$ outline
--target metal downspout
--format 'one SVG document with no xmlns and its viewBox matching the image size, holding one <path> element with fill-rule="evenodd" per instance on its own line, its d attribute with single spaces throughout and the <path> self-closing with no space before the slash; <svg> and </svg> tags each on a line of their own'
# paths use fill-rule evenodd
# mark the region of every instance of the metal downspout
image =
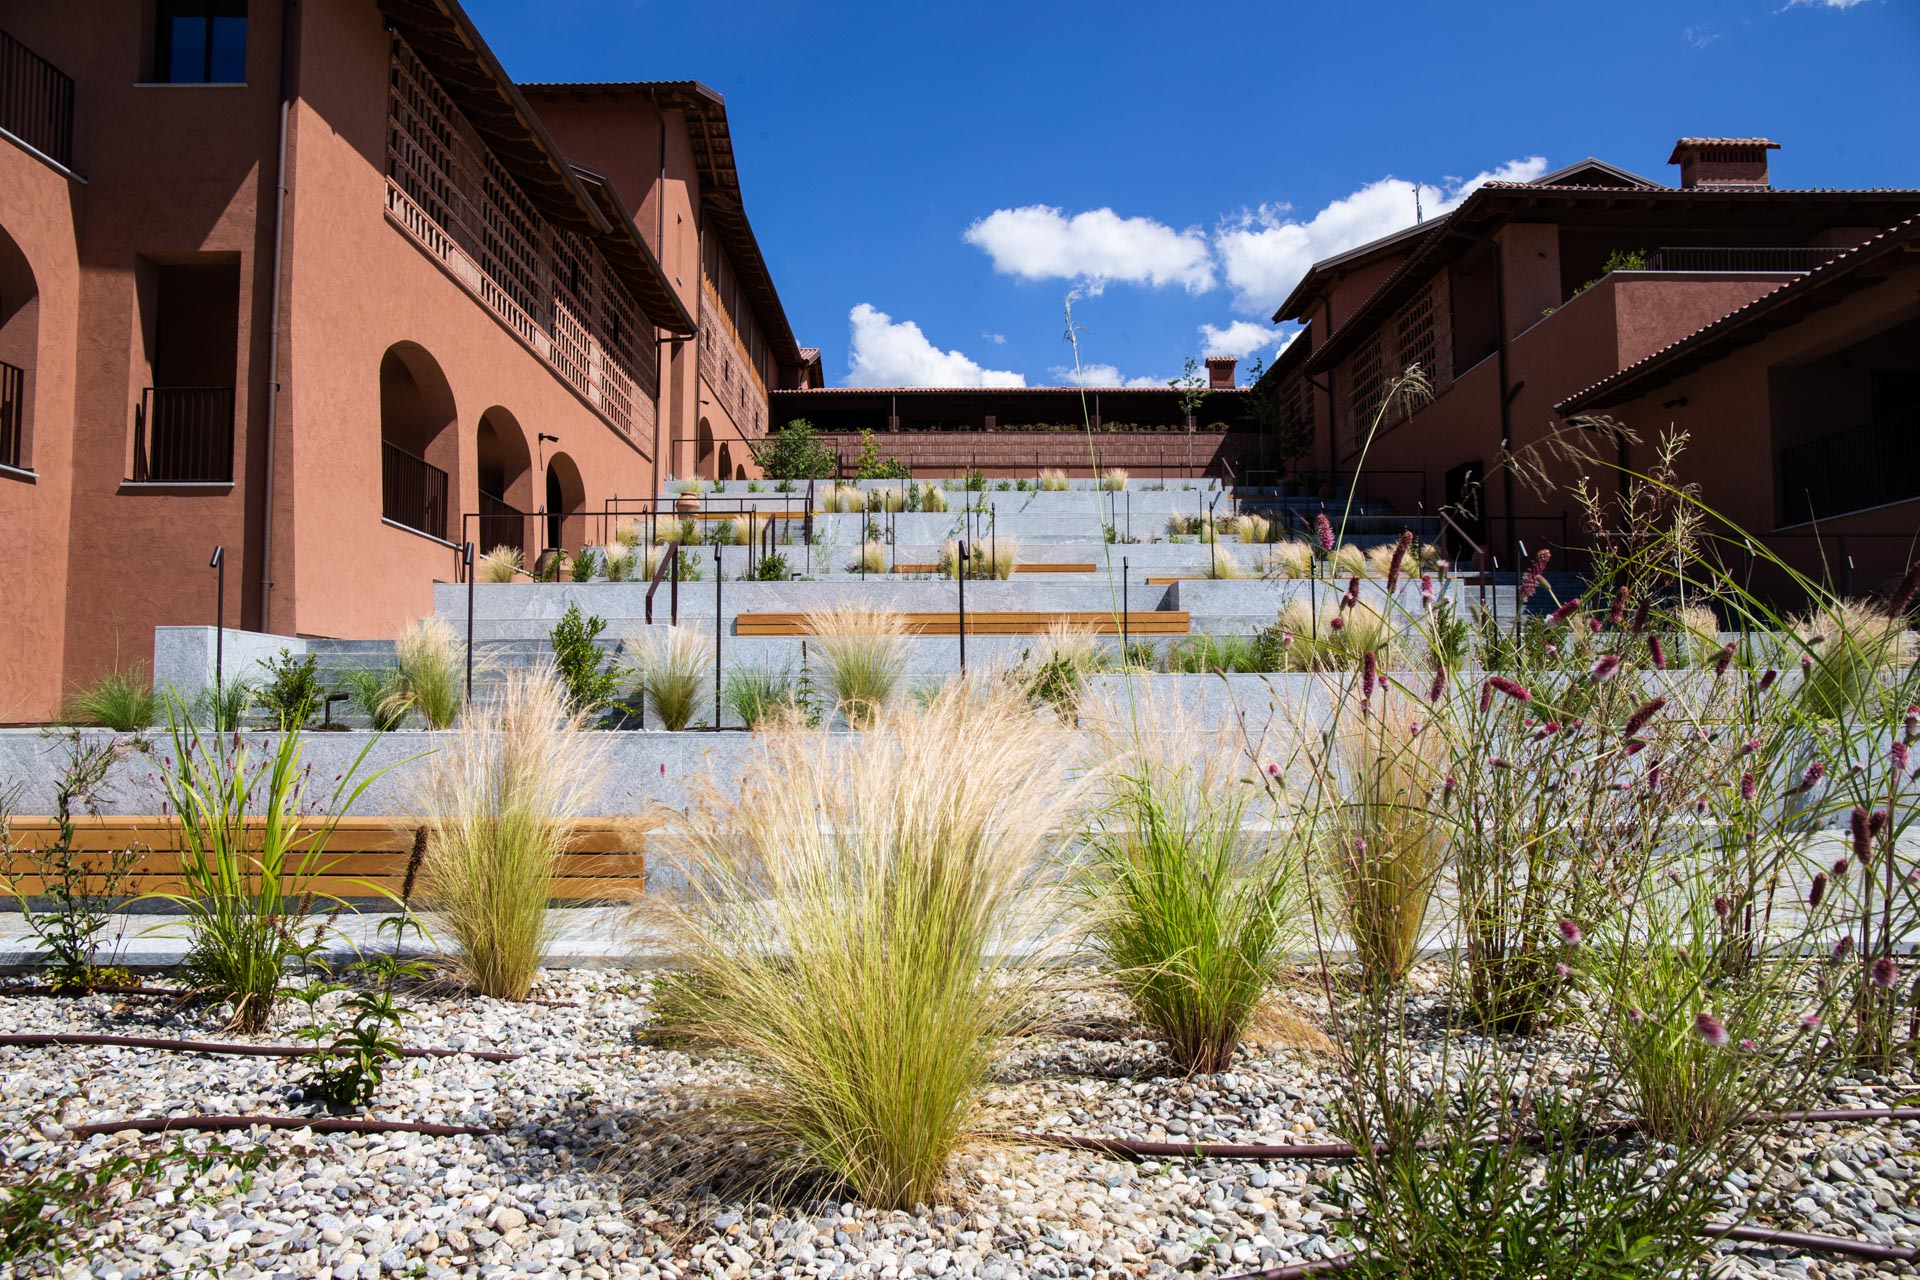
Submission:
<svg viewBox="0 0 1920 1280">
<path fill-rule="evenodd" d="M 294 73 L 294 38 L 298 0 L 282 0 L 279 112 L 268 357 L 266 387 L 266 417 L 261 572 L 260 630 L 272 633 L 274 500 L 276 472 L 277 416 L 280 385 L 280 347 L 286 199 L 288 192 L 287 156 Z"/>
</svg>

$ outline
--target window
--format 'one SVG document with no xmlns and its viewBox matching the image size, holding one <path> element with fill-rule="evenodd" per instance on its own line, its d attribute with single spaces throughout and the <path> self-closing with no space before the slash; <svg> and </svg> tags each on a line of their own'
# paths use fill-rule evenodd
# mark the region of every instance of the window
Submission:
<svg viewBox="0 0 1920 1280">
<path fill-rule="evenodd" d="M 155 12 L 155 54 L 152 80 L 162 83 L 185 84 L 238 84 L 246 80 L 246 0 L 158 0 Z"/>
</svg>

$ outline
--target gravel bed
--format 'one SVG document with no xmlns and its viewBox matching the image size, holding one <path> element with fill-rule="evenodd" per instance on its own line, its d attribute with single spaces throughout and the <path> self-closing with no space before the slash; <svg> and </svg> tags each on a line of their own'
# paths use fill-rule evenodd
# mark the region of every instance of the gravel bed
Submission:
<svg viewBox="0 0 1920 1280">
<path fill-rule="evenodd" d="M 245 1189 L 231 1168 L 119 1206 L 60 1272 L 63 1276 L 494 1277 L 810 1276 L 1127 1277 L 1234 1274 L 1339 1253 L 1326 1187 L 1332 1165 L 1186 1161 L 1140 1164 L 998 1140 L 967 1152 L 957 1165 L 953 1203 L 916 1215 L 801 1199 L 779 1211 L 747 1202 L 650 1200 L 634 1171 L 635 1134 L 737 1076 L 728 1065 L 645 1043 L 646 976 L 605 970 L 550 970 L 535 995 L 577 1006 L 513 1005 L 440 989 L 410 996 L 409 1044 L 525 1052 L 521 1061 L 409 1060 L 392 1070 L 373 1114 L 380 1117 L 492 1126 L 488 1138 L 318 1134 L 305 1130 L 220 1135 L 230 1147 L 269 1152 Z M 1186 1080 L 1162 1077 L 1152 1042 L 1136 1038 L 1110 995 L 1093 988 L 1063 992 L 1055 1030 L 1020 1047 L 985 1100 L 990 1128 L 1185 1141 L 1331 1141 L 1329 1106 L 1339 1082 L 1325 1057 L 1272 1042 L 1250 1047 L 1227 1074 Z M 201 1113 L 311 1113 L 297 1097 L 297 1064 L 278 1059 L 185 1055 L 115 1047 L 0 1048 L 0 1140 L 13 1167 L 58 1167 L 120 1150 L 155 1150 L 174 1138 L 104 1134 L 76 1144 L 69 1131 L 83 1122 Z M 1896 1125 L 1797 1124 L 1773 1138 L 1782 1156 L 1765 1196 L 1769 1224 L 1912 1246 L 1920 1241 L 1920 1121 Z M 230 1039 L 215 1012 L 148 998 L 0 998 L 0 1032 L 76 1032 Z M 1919 1271 L 1739 1246 L 1715 1259 L 1714 1277 L 1920 1275 Z M 1916 1092 L 1907 1082 L 1843 1082 L 1826 1106 L 1890 1104 Z M 285 1041 L 302 1013 L 292 1010 L 262 1041 Z M 1552 1036 L 1527 1050 L 1556 1071 Z M 1724 1189 L 1738 1203 L 1751 1190 L 1737 1173 Z M 186 1134 L 186 1144 L 202 1151 L 216 1138 Z"/>
</svg>

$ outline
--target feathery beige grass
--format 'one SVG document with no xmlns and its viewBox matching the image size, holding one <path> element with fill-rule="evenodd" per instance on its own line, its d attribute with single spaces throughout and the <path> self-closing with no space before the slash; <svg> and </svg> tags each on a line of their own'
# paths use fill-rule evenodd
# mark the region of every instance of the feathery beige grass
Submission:
<svg viewBox="0 0 1920 1280">
<path fill-rule="evenodd" d="M 870 724 L 895 696 L 904 673 L 908 654 L 908 624 L 899 612 L 858 607 L 845 607 L 806 614 L 806 630 L 814 637 L 809 647 L 817 659 L 825 689 L 848 724 L 857 728 Z"/>
<path fill-rule="evenodd" d="M 1254 575 L 1236 559 L 1227 545 L 1215 542 L 1209 545 L 1207 576 L 1213 579 L 1244 579 Z"/>
<path fill-rule="evenodd" d="M 393 697 L 396 704 L 419 714 L 431 730 L 449 729 L 459 717 L 465 701 L 465 654 L 463 645 L 447 622 L 436 617 L 417 621 L 401 632 L 394 645 L 398 675 Z"/>
<path fill-rule="evenodd" d="M 1041 491 L 1067 491 L 1070 487 L 1070 482 L 1066 471 L 1059 469 L 1041 469 L 1038 474 L 1038 486 Z"/>
<path fill-rule="evenodd" d="M 428 848 L 419 895 L 452 946 L 454 963 L 477 992 L 500 999 L 525 999 L 552 936 L 548 909 L 557 865 L 602 776 L 602 756 L 579 716 L 568 714 L 566 695 L 549 669 L 510 673 L 496 693 L 468 719 L 454 740 L 422 762 L 411 795 L 413 811 L 427 816 Z"/>
<path fill-rule="evenodd" d="M 1268 542 L 1272 529 L 1271 522 L 1258 515 L 1249 513 L 1237 516 L 1225 527 L 1243 543 L 1251 544 Z"/>
<path fill-rule="evenodd" d="M 932 513 L 944 513 L 948 511 L 948 503 L 943 490 L 938 485 L 927 483 L 920 486 L 920 504 L 922 510 Z"/>
<path fill-rule="evenodd" d="M 629 544 L 617 541 L 602 549 L 603 569 L 608 582 L 621 582 L 629 580 L 635 563 L 634 547 Z"/>
<path fill-rule="evenodd" d="M 840 513 L 863 513 L 867 508 L 867 496 L 864 490 L 856 484 L 836 484 L 825 502 L 829 511 Z"/>
<path fill-rule="evenodd" d="M 1311 575 L 1313 564 L 1313 551 L 1310 545 L 1302 541 L 1289 539 L 1276 542 L 1269 548 L 1265 559 L 1266 576 L 1281 578 L 1304 578 Z"/>
<path fill-rule="evenodd" d="M 516 576 L 524 572 L 524 554 L 519 547 L 501 545 L 493 548 L 481 555 L 478 567 L 480 581 L 488 583 L 504 583 L 513 581 Z"/>
<path fill-rule="evenodd" d="M 1019 542 L 1012 537 L 1002 536 L 995 538 L 977 540 L 969 545 L 968 574 L 969 579 L 992 579 L 1005 580 L 1010 578 L 1019 549 Z M 942 573 L 948 577 L 958 577 L 958 541 L 949 539 L 942 548 Z"/>
<path fill-rule="evenodd" d="M 675 1042 L 736 1056 L 750 1068 L 746 1082 L 713 1098 L 734 1153 L 769 1153 L 776 1187 L 823 1173 L 865 1205 L 905 1209 L 942 1200 L 951 1157 L 981 1120 L 981 1098 L 1014 1035 L 1030 1025 L 1055 895 L 1038 869 L 1074 792 L 1064 775 L 1065 740 L 1058 724 L 1005 686 L 955 680 L 919 709 L 904 705 L 881 712 L 868 732 L 850 739 L 789 722 L 754 738 L 752 759 L 734 783 L 705 782 L 672 851 L 686 869 L 688 887 L 677 899 L 655 894 L 639 908 L 677 951 L 681 976 L 660 993 L 656 1027 Z M 715 1116 L 687 1114 L 691 1137 L 711 1134 Z M 954 767 L 955 743 L 965 743 L 967 768 Z"/>
<path fill-rule="evenodd" d="M 1792 620 L 1791 629 L 1811 661 L 1800 689 L 1801 704 L 1809 711 L 1824 718 L 1841 718 L 1866 705 L 1872 685 L 1890 668 L 1907 666 L 1913 661 L 1916 639 L 1904 617 L 1894 619 L 1872 604 L 1834 598 Z"/>
<path fill-rule="evenodd" d="M 1291 641 L 1281 646 L 1265 645 L 1276 669 L 1292 671 L 1330 671 L 1358 669 L 1368 651 L 1375 652 L 1383 670 L 1387 667 L 1389 649 L 1394 637 L 1389 622 L 1364 601 L 1342 612 L 1335 600 L 1323 604 L 1317 615 L 1306 598 L 1296 598 L 1283 605 L 1271 630 L 1291 635 Z"/>
<path fill-rule="evenodd" d="M 644 523 L 637 519 L 627 519 L 616 523 L 614 538 L 615 542 L 630 548 L 638 547 L 644 540 Z"/>
<path fill-rule="evenodd" d="M 1371 571 L 1366 553 L 1354 544 L 1341 544 L 1332 555 L 1332 570 L 1335 575 L 1344 578 L 1356 576 L 1366 577 L 1370 575 Z M 1383 564 L 1380 574 L 1384 575 L 1385 568 Z"/>
<path fill-rule="evenodd" d="M 638 696 L 642 697 L 661 727 L 675 733 L 691 725 L 702 701 L 703 686 L 713 666 L 714 656 L 710 637 L 695 628 L 679 625 L 666 628 L 652 627 L 635 629 L 624 638 L 621 661 Z"/>
<path fill-rule="evenodd" d="M 849 567 L 851 572 L 863 572 L 869 574 L 879 574 L 887 572 L 887 549 L 885 544 L 878 541 L 870 540 L 865 542 L 854 555 L 854 559 Z"/>
<path fill-rule="evenodd" d="M 1125 469 L 1115 467 L 1103 470 L 1100 474 L 1100 487 L 1103 491 L 1112 492 L 1119 492 L 1125 490 L 1130 480 L 1130 475 Z"/>
</svg>

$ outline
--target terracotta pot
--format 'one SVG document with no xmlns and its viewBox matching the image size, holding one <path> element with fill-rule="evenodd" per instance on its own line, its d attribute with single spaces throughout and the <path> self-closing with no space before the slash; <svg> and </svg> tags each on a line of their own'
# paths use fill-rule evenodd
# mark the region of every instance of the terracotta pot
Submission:
<svg viewBox="0 0 1920 1280">
<path fill-rule="evenodd" d="M 699 515 L 703 509 L 702 499 L 696 494 L 681 494 L 676 499 L 674 506 L 675 513 L 683 517 Z"/>
</svg>

